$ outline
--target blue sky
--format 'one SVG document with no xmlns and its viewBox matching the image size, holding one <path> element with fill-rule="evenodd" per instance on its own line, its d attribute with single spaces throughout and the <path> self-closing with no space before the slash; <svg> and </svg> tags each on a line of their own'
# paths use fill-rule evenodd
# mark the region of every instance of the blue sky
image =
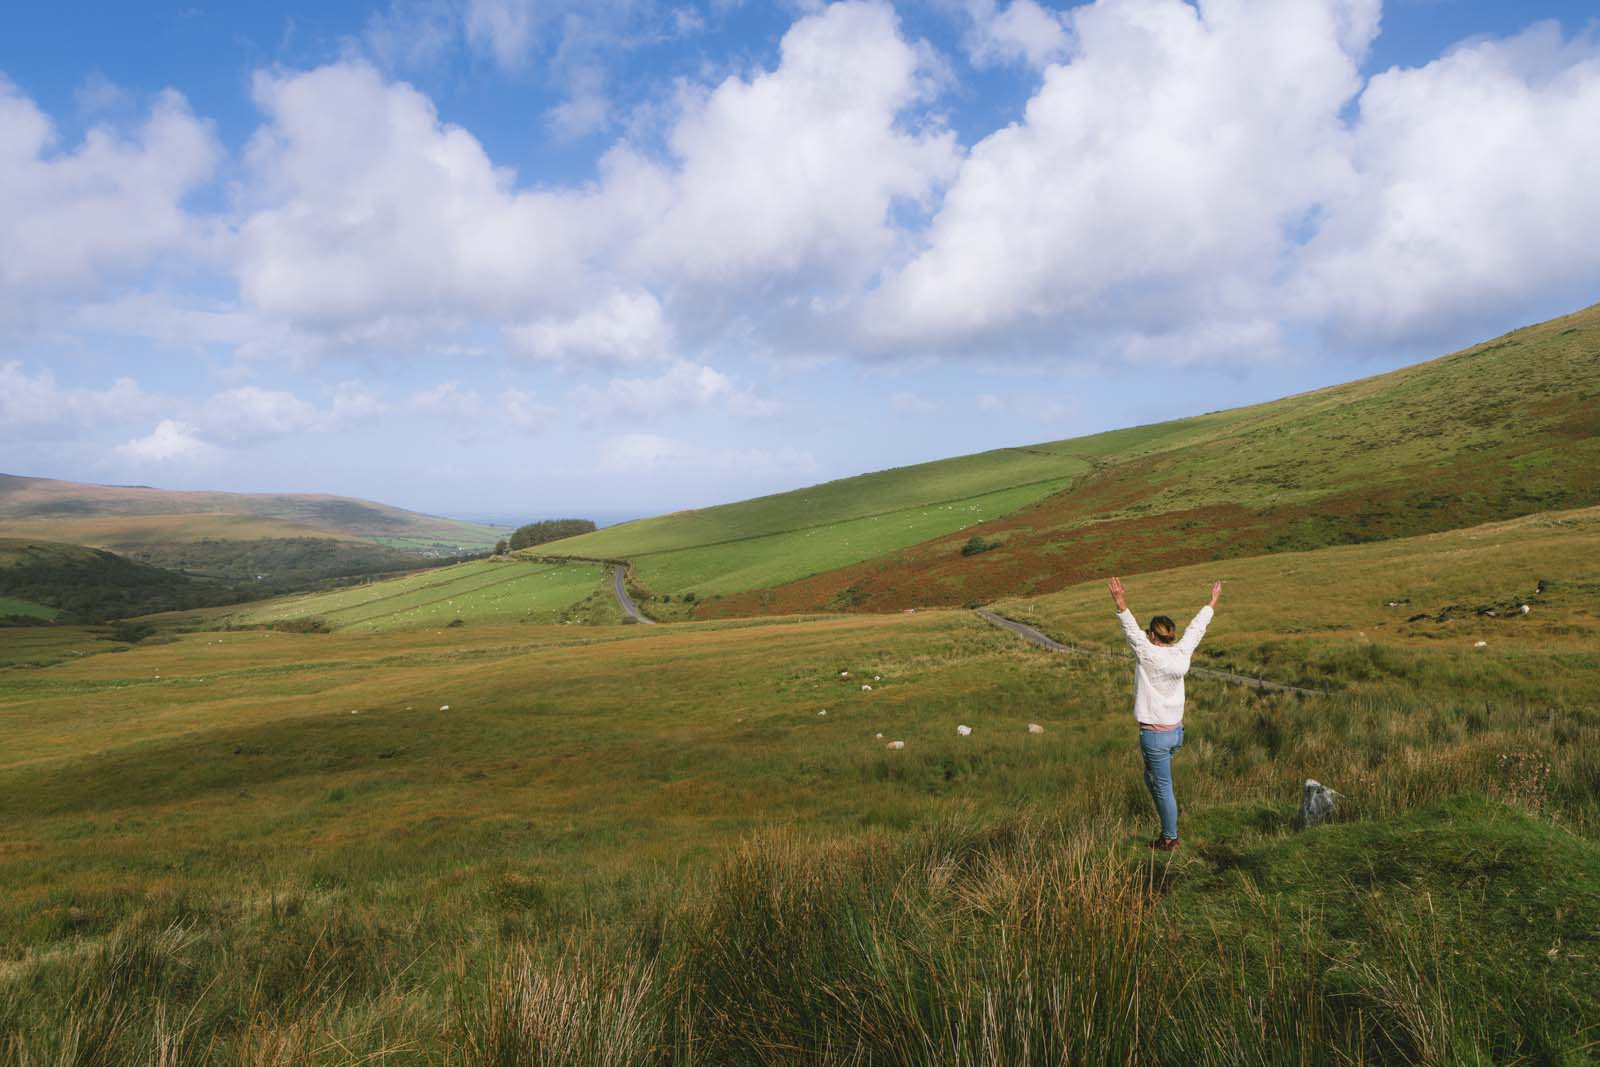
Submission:
<svg viewBox="0 0 1600 1067">
<path fill-rule="evenodd" d="M 566 513 L 639 514 L 729 500 L 883 467 L 1215 410 L 1382 371 L 1600 300 L 1600 119 L 1600 14 L 1594 4 L 1447 0 L 1107 0 L 1072 6 L 1020 0 L 753 4 L 633 0 L 397 0 L 374 5 L 14 4 L 0 23 L 0 471 L 84 480 L 232 489 L 334 491 L 444 513 L 519 519 Z"/>
</svg>

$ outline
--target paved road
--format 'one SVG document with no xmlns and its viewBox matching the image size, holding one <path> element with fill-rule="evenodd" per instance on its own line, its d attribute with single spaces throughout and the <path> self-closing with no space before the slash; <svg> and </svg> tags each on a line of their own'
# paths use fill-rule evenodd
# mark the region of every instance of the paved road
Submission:
<svg viewBox="0 0 1600 1067">
<path fill-rule="evenodd" d="M 975 613 L 987 622 L 1007 630 L 1033 644 L 1054 652 L 1122 659 L 1125 654 L 1093 649 L 1084 649 L 1066 645 L 1054 640 L 1031 626 L 986 610 L 979 610 Z M 1209 677 L 1234 684 L 1246 685 L 1253 688 L 1289 692 L 1311 696 L 1327 695 L 1324 691 L 1301 688 L 1225 671 L 1203 668 L 1192 668 L 1189 674 Z"/>
<path fill-rule="evenodd" d="M 645 617 L 637 608 L 625 590 L 625 568 L 617 564 L 614 568 L 614 591 L 617 600 L 624 612 L 640 623 L 648 625 L 654 625 L 656 621 Z"/>
</svg>

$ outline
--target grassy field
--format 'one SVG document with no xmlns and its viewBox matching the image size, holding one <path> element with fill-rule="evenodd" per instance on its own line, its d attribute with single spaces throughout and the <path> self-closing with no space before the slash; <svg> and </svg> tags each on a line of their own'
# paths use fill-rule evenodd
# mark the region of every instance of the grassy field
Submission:
<svg viewBox="0 0 1600 1067">
<path fill-rule="evenodd" d="M 779 533 L 690 548 L 630 556 L 632 578 L 646 589 L 674 599 L 682 611 L 683 593 L 694 593 L 696 597 L 717 596 L 775 585 L 882 554 L 1009 513 L 1048 494 L 1064 482 L 1032 484 L 943 503 L 931 503 L 897 511 Z M 650 605 L 658 614 L 671 615 L 673 610 Z M 568 550 L 569 540 L 558 551 Z"/>
<path fill-rule="evenodd" d="M 845 607 L 887 611 L 1055 592 L 1103 572 L 1159 570 L 1207 560 L 1375 541 L 1458 528 L 1536 512 L 1600 504 L 1600 306 L 1398 371 L 1265 404 L 1154 425 L 882 472 L 776 496 L 630 523 L 541 548 L 543 552 L 629 559 L 644 590 L 669 596 L 696 591 L 698 618 L 801 613 Z M 977 524 L 951 510 L 946 529 L 922 514 L 929 504 L 975 499 L 1000 490 Z M 974 534 L 1005 549 L 964 555 L 961 547 Z M 883 514 L 871 537 L 854 521 Z"/>
<path fill-rule="evenodd" d="M 392 579 L 380 580 L 328 592 L 281 598 L 210 616 L 214 620 L 238 626 L 272 625 L 292 620 L 319 620 L 330 628 L 378 631 L 448 625 L 458 619 L 465 623 L 556 622 L 588 598 L 603 603 L 608 596 L 609 569 L 590 564 L 533 564 L 522 560 L 494 559 L 464 563 Z"/>
<path fill-rule="evenodd" d="M 57 609 L 44 605 L 13 597 L 0 595 L 0 617 L 11 616 L 49 620 L 54 618 L 59 613 Z"/>
<path fill-rule="evenodd" d="M 1587 1063 L 1600 1044 L 1600 680 L 1595 661 L 1596 514 L 1592 510 L 1402 542 L 1236 561 L 1206 657 L 1330 689 L 1309 699 L 1191 680 L 1189 738 L 1175 765 L 1185 849 L 1157 860 L 1140 846 L 1154 832 L 1130 727 L 1127 663 L 1043 653 L 959 610 L 634 627 L 498 625 L 320 633 L 175 631 L 131 648 L 63 627 L 35 633 L 0 676 L 0 1062 L 411 1064 Z M 1005 608 L 1081 642 L 1109 641 L 1109 603 L 1091 587 Z M 1209 571 L 1129 576 L 1135 610 L 1177 612 L 1202 597 Z M 1304 834 L 1291 828 L 1301 780 L 1310 775 L 1346 794 L 1342 821 Z M 1519 600 L 1544 577 L 1527 616 L 1460 618 L 1443 609 Z M 1388 600 L 1406 599 L 1441 622 L 1399 622 Z"/>
</svg>

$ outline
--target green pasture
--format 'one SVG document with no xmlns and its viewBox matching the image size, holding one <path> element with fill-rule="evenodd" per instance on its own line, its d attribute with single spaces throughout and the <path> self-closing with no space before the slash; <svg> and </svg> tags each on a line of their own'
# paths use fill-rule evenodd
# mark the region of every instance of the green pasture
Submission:
<svg viewBox="0 0 1600 1067">
<path fill-rule="evenodd" d="M 228 621 L 240 626 L 269 625 L 295 619 L 319 619 L 334 629 L 355 628 L 372 631 L 448 625 L 457 618 L 469 623 L 557 621 L 563 613 L 599 590 L 610 571 L 593 564 L 535 564 L 521 560 L 474 561 L 393 579 L 377 581 L 328 592 L 271 600 L 232 613 Z"/>
<path fill-rule="evenodd" d="M 1085 473 L 1090 467 L 1078 457 L 1031 449 L 1006 449 L 878 472 L 757 499 L 626 523 L 541 547 L 543 552 L 620 559 L 833 526 L 848 536 L 850 521 L 957 503 L 1012 489 L 1011 505 L 1021 506 L 1057 490 L 1065 481 Z M 961 528 L 956 522 L 945 530 Z"/>
<path fill-rule="evenodd" d="M 160 633 L 130 647 L 87 629 L 28 628 L 28 651 L 0 661 L 0 1063 L 258 1063 L 264 1047 L 285 1063 L 759 1064 L 1117 1062 L 1185 1064 L 1583 1063 L 1593 1057 L 1600 965 L 1600 719 L 1596 717 L 1593 512 L 1530 519 L 1406 542 L 1239 561 L 1201 659 L 1328 688 L 1312 699 L 1190 679 L 1187 741 L 1175 764 L 1185 848 L 1158 860 L 1141 847 L 1154 828 L 1136 757 L 1126 660 L 1043 653 L 961 611 L 636 627 L 502 624 L 303 633 L 260 630 Z M 1385 581 L 1407 581 L 1411 601 L 1473 605 L 1520 591 L 1541 561 L 1548 592 L 1527 616 L 1438 623 L 1442 637 L 1395 624 Z M 1108 597 L 1090 588 L 1005 608 L 1075 640 L 1114 645 Z M 1127 576 L 1140 615 L 1204 598 L 1205 573 Z M 1304 778 L 1322 779 L 1347 797 L 1341 822 L 1301 834 L 1292 822 Z M 489 591 L 500 573 L 513 564 L 467 570 Z M 431 596 L 418 575 L 402 596 Z"/>
<path fill-rule="evenodd" d="M 17 616 L 47 620 L 53 619 L 59 613 L 57 609 L 18 598 L 6 596 L 0 596 L 0 616 Z"/>
<path fill-rule="evenodd" d="M 787 532 L 686 549 L 640 554 L 630 557 L 635 578 L 650 590 L 669 593 L 692 591 L 701 596 L 729 593 L 779 584 L 874 557 L 1011 513 L 1065 486 L 1065 482 L 1041 482 L 953 501 L 928 503 L 906 509 Z M 561 542 L 562 549 L 574 542 Z"/>
<path fill-rule="evenodd" d="M 1163 423 L 896 469 L 747 501 L 642 520 L 544 546 L 542 553 L 630 560 L 640 581 L 656 593 L 727 594 L 762 589 L 869 560 L 885 563 L 870 592 L 874 603 L 898 602 L 902 588 L 933 589 L 949 604 L 1055 586 L 1064 567 L 1077 574 L 1126 558 L 1169 562 L 1174 551 L 1219 558 L 1374 541 L 1452 529 L 1548 510 L 1591 506 L 1600 500 L 1600 306 L 1521 330 L 1448 356 L 1378 376 L 1257 405 Z M 942 526 L 927 508 L 987 499 L 983 521 L 1008 542 L 1011 554 L 977 556 L 957 573 L 948 569 L 949 536 L 965 528 L 953 509 Z M 779 601 L 802 610 L 824 610 L 840 590 L 818 583 L 810 599 Z"/>
</svg>

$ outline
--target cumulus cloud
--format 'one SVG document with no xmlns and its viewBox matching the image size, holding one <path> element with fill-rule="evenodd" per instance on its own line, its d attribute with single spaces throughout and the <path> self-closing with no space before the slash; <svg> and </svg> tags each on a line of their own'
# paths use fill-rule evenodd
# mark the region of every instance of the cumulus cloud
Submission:
<svg viewBox="0 0 1600 1067">
<path fill-rule="evenodd" d="M 139 464 L 153 464 L 206 461 L 215 459 L 220 451 L 201 437 L 198 429 L 188 423 L 171 419 L 162 419 L 149 435 L 131 440 L 115 447 L 114 453 L 123 459 Z"/>
<path fill-rule="evenodd" d="M 1070 42 L 1060 16 L 1031 0 L 1011 0 L 1003 6 L 995 0 L 968 0 L 967 11 L 973 25 L 968 37 L 968 50 L 974 63 L 980 66 L 1018 61 L 1037 68 L 1064 57 Z"/>
<path fill-rule="evenodd" d="M 664 413 L 716 406 L 736 415 L 755 417 L 772 415 L 778 411 L 778 405 L 740 388 L 726 375 L 710 366 L 679 361 L 657 378 L 612 379 L 604 390 L 585 388 L 576 391 L 580 406 L 590 418 L 619 417 L 648 418 Z"/>
<path fill-rule="evenodd" d="M 199 253 L 205 228 L 183 208 L 184 199 L 211 178 L 222 153 L 207 123 L 194 117 L 183 97 L 171 90 L 157 95 L 144 119 L 127 130 L 107 123 L 92 126 L 77 146 L 64 147 L 52 122 L 11 83 L 0 74 L 0 249 L 0 309 L 26 291 L 94 288 L 105 280 L 145 268 L 156 256 L 171 252 Z"/>
<path fill-rule="evenodd" d="M 582 192 L 518 192 L 510 172 L 494 166 L 478 141 L 467 131 L 440 121 L 430 99 L 408 85 L 388 83 L 363 63 L 342 63 L 299 74 L 260 74 L 255 80 L 254 95 L 268 118 L 244 153 L 249 182 L 240 234 L 239 283 L 245 300 L 261 312 L 308 328 L 326 330 L 390 322 L 509 318 L 551 306 L 570 307 L 585 294 L 582 251 L 598 228 Z"/>
<path fill-rule="evenodd" d="M 635 474 L 672 469 L 704 471 L 723 475 L 766 476 L 777 474 L 809 474 L 816 470 L 815 458 L 808 451 L 794 449 L 752 449 L 707 447 L 651 433 L 627 433 L 611 439 L 601 448 L 598 466 L 603 473 Z"/>
<path fill-rule="evenodd" d="M 205 429 L 211 437 L 232 442 L 251 442 L 286 436 L 323 426 L 325 419 L 313 406 L 288 391 L 262 389 L 255 386 L 244 386 L 214 394 L 205 406 L 202 418 Z"/>
<path fill-rule="evenodd" d="M 1347 140 L 1338 112 L 1359 88 L 1358 58 L 1377 26 L 1377 0 L 1318 0 L 1190 5 L 1179 0 L 1106 0 L 1069 11 L 1073 47 L 1068 62 L 1048 68 L 1023 120 L 976 143 L 935 217 L 920 255 L 886 281 L 864 320 L 864 331 L 894 345 L 950 346 L 975 343 L 1038 353 L 1063 344 L 1062 326 L 1076 332 L 1140 325 L 1157 333 L 1196 321 L 1253 320 L 1279 269 L 1288 230 L 1311 206 L 1344 186 L 1349 176 Z"/>
<path fill-rule="evenodd" d="M 1600 31 L 1593 27 L 1575 40 L 1563 40 L 1559 25 L 1545 22 L 1511 39 L 1471 42 L 1418 69 L 1392 69 L 1373 78 L 1361 96 L 1351 152 L 1351 175 L 1324 204 L 1324 216 L 1291 286 L 1297 313 L 1358 341 L 1380 341 L 1427 334 L 1452 322 L 1476 323 L 1512 312 L 1536 293 L 1568 306 L 1594 299 L 1600 280 L 1600 115 Z"/>
<path fill-rule="evenodd" d="M 782 39 L 779 66 L 748 78 L 730 77 L 700 99 L 689 99 L 669 135 L 670 164 L 649 162 L 622 146 L 605 159 L 609 192 L 633 225 L 625 261 L 650 276 L 725 286 L 752 279 L 765 283 L 783 275 L 807 277 L 815 283 L 859 282 L 895 251 L 899 238 L 891 213 L 896 202 L 925 203 L 955 168 L 959 157 L 953 134 L 938 127 L 915 128 L 902 124 L 902 117 L 929 92 L 929 56 L 902 36 L 893 10 L 879 3 L 841 3 L 797 21 Z"/>
<path fill-rule="evenodd" d="M 508 327 L 505 334 L 514 351 L 539 359 L 608 363 L 634 363 L 663 358 L 668 355 L 670 336 L 661 304 L 651 292 L 640 290 L 615 290 L 608 298 L 573 315 L 530 322 Z"/>
<path fill-rule="evenodd" d="M 63 433 L 94 426 L 123 423 L 148 417 L 161 407 L 162 400 L 143 391 L 132 378 L 118 378 L 106 389 L 66 388 L 58 385 L 49 370 L 42 370 L 33 375 L 28 374 L 18 360 L 0 364 L 0 435 Z"/>
</svg>

